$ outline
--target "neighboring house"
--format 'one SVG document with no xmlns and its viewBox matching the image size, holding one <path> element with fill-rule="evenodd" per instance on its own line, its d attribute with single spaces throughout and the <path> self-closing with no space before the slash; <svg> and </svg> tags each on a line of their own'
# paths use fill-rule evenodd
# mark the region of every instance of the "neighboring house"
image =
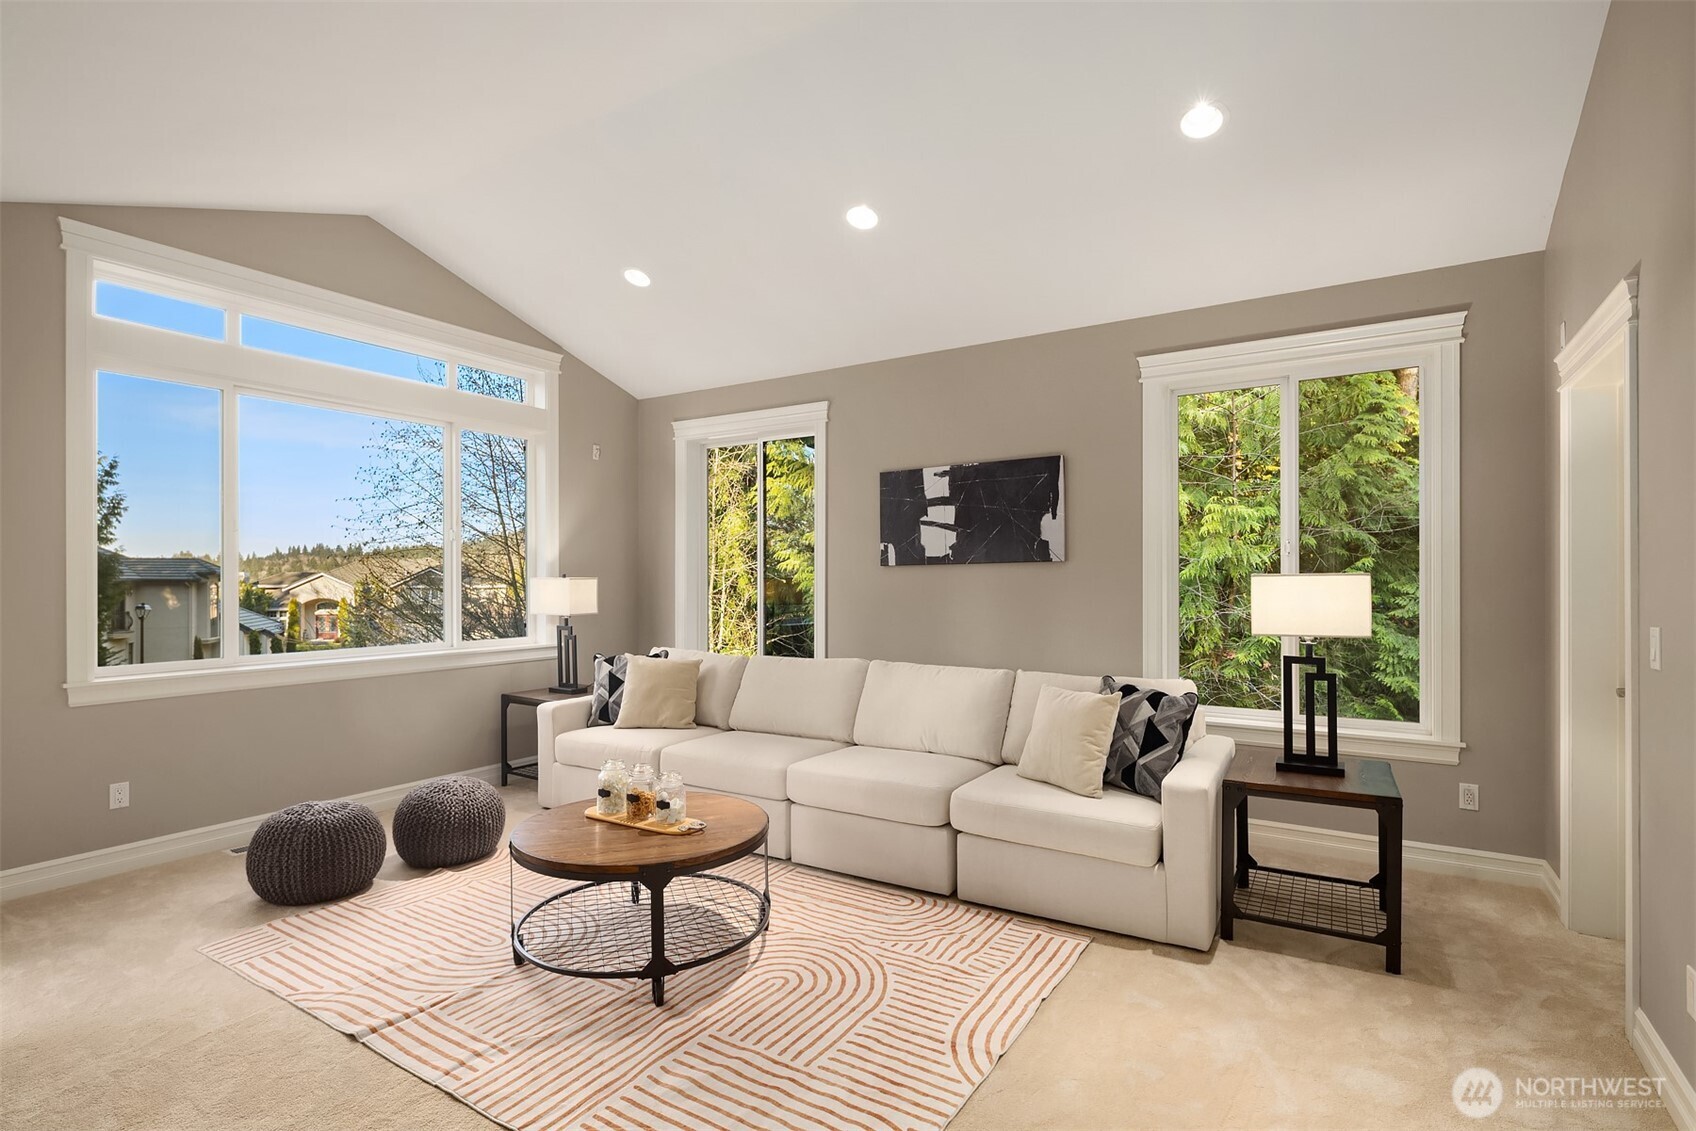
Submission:
<svg viewBox="0 0 1696 1131">
<path fill-rule="evenodd" d="M 355 599 L 355 584 L 361 575 L 358 563 L 316 571 L 296 571 L 258 579 L 252 583 L 270 596 L 269 611 L 279 627 L 286 629 L 287 611 L 291 600 L 299 601 L 301 618 L 300 639 L 332 641 L 339 639 L 337 613 L 340 602 L 346 600 L 351 604 Z"/>
<path fill-rule="evenodd" d="M 219 566 L 198 557 L 151 558 L 119 555 L 119 578 L 124 590 L 122 602 L 116 611 L 107 638 L 111 664 L 155 663 L 215 657 L 219 654 L 218 605 Z"/>
</svg>

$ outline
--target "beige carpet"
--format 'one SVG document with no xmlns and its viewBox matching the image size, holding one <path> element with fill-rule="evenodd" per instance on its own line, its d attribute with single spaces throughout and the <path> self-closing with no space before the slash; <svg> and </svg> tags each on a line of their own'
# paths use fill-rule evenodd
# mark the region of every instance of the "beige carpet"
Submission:
<svg viewBox="0 0 1696 1131">
<path fill-rule="evenodd" d="M 1406 878 L 1407 942 L 1403 977 L 1388 977 L 1377 949 L 1247 923 L 1208 955 L 1100 933 L 950 1125 L 952 1131 L 1314 1128 L 1671 1127 L 1665 1112 L 1530 1110 L 1507 1106 L 1482 1122 L 1461 1118 L 1448 1098 L 1456 1072 L 1477 1064 L 1502 1074 L 1642 1075 L 1643 1069 L 1623 1036 L 1622 947 L 1565 931 L 1541 892 L 1409 871 Z M 489 1129 L 490 1122 L 456 1100 L 199 954 L 200 947 L 291 912 L 257 902 L 245 885 L 240 857 L 215 853 L 0 905 L 0 1127 L 75 1131 L 195 1129 Z M 533 784 L 502 790 L 515 817 L 536 811 Z M 391 858 L 378 882 L 390 885 L 423 876 Z M 1265 863 L 1301 863 L 1262 848 Z"/>
<path fill-rule="evenodd" d="M 799 1131 L 938 1129 L 944 1127 L 1088 945 L 1087 939 L 994 911 L 778 864 L 770 866 L 772 909 L 769 928 L 751 948 L 668 978 L 665 1005 L 654 1006 L 647 983 L 562 977 L 512 960 L 508 931 L 514 899 L 519 913 L 567 887 L 496 858 L 458 872 L 446 872 L 260 926 L 204 948 L 204 953 L 510 1128 L 532 1131 L 569 1128 L 658 1131 L 730 1131 L 747 1126 Z M 647 946 L 650 904 L 618 883 L 578 893 L 579 910 L 529 922 L 526 944 L 548 961 L 574 965 L 600 948 L 602 968 L 638 969 Z M 698 877 L 682 877 L 669 887 L 668 954 L 715 954 L 744 937 L 759 915 L 751 892 Z M 761 885 L 761 863 L 743 859 L 719 871 L 749 885 Z"/>
</svg>

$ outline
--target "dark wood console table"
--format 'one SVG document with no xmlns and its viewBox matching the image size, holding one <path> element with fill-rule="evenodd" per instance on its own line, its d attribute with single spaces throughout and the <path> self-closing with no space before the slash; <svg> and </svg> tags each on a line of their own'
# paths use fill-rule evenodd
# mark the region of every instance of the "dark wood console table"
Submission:
<svg viewBox="0 0 1696 1131">
<path fill-rule="evenodd" d="M 1401 974 L 1402 920 L 1402 799 L 1389 762 L 1344 756 L 1342 778 L 1276 770 L 1277 751 L 1239 750 L 1226 774 L 1222 786 L 1220 938 L 1231 941 L 1235 919 L 1261 922 L 1385 946 L 1387 972 Z M 1262 797 L 1375 810 L 1378 821 L 1378 872 L 1365 882 L 1260 865 L 1250 853 L 1248 842 L 1248 798 Z"/>
</svg>

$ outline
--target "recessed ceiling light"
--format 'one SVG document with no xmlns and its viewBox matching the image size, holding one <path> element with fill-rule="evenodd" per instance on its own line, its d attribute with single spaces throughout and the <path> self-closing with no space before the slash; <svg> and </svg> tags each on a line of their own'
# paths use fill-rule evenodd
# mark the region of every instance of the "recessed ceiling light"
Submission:
<svg viewBox="0 0 1696 1131">
<path fill-rule="evenodd" d="M 1202 100 L 1186 113 L 1180 121 L 1181 132 L 1186 136 L 1193 139 L 1205 139 L 1218 132 L 1224 122 L 1224 113 L 1219 107 L 1206 100 Z"/>
<path fill-rule="evenodd" d="M 847 222 L 856 229 L 867 230 L 874 228 L 878 223 L 879 219 L 876 213 L 869 206 L 862 204 L 850 208 L 845 215 Z"/>
<path fill-rule="evenodd" d="M 650 277 L 644 272 L 638 269 L 632 268 L 624 271 L 624 277 L 628 283 L 638 287 L 648 287 L 651 282 Z"/>
</svg>

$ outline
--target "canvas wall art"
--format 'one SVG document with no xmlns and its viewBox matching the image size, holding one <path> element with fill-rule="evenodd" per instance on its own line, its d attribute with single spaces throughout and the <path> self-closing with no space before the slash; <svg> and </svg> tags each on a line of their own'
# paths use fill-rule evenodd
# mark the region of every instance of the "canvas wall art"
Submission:
<svg viewBox="0 0 1696 1131">
<path fill-rule="evenodd" d="M 881 473 L 880 512 L 881 563 L 886 566 L 1024 562 L 1060 562 L 1065 560 L 1063 456 L 1048 456 L 966 463 Z"/>
</svg>

